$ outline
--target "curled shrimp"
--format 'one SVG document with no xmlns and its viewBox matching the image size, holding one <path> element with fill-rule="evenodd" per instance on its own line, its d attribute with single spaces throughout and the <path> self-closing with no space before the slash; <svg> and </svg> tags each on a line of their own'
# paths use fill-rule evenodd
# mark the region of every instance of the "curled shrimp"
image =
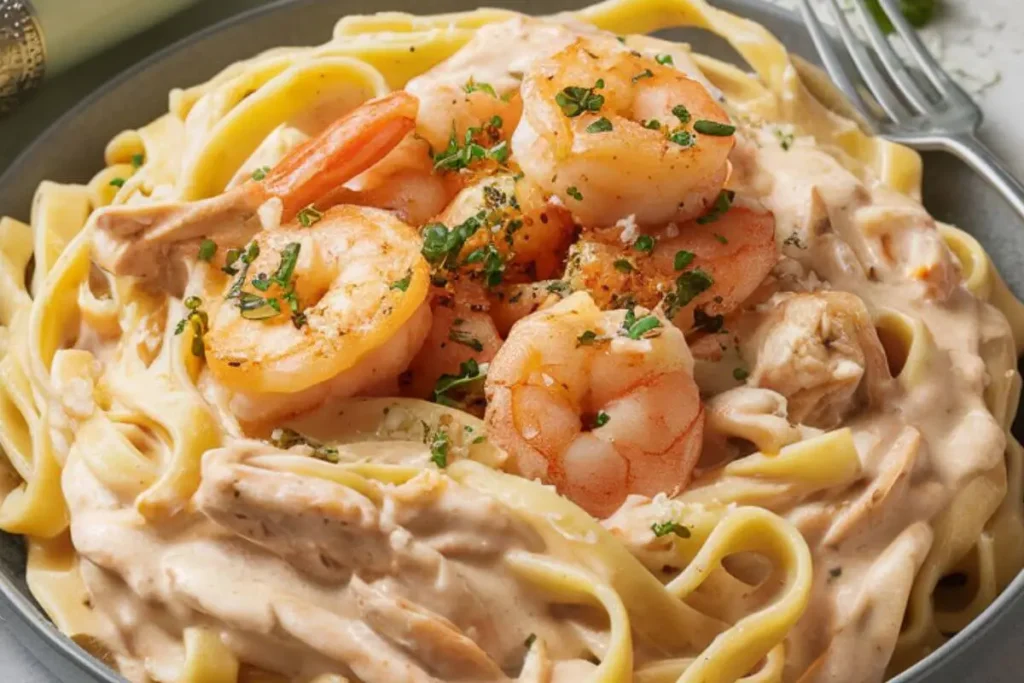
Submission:
<svg viewBox="0 0 1024 683">
<path fill-rule="evenodd" d="M 666 313 L 678 327 L 686 331 L 698 326 L 711 324 L 736 308 L 756 291 L 776 263 L 775 223 L 771 214 L 762 210 L 740 206 L 733 206 L 710 220 L 700 219 L 651 235 L 625 236 L 620 228 L 591 231 L 574 246 L 565 275 L 574 288 L 590 291 L 600 307 L 620 307 L 633 303 L 650 308 L 664 301 Z"/>
<path fill-rule="evenodd" d="M 181 294 L 188 275 L 188 263 L 194 261 L 201 240 L 212 237 L 221 246 L 237 247 L 245 244 L 261 225 L 260 208 L 266 206 L 276 213 L 269 222 L 285 223 L 295 218 L 302 209 L 317 201 L 382 159 L 414 128 L 418 105 L 417 100 L 406 92 L 396 92 L 367 102 L 339 119 L 318 135 L 293 150 L 261 179 L 245 183 L 214 197 L 191 202 L 163 202 L 150 204 L 109 206 L 95 212 L 94 250 L 97 263 L 116 275 L 128 275 L 146 279 L 174 294 Z"/>
<path fill-rule="evenodd" d="M 632 52 L 611 38 L 583 37 L 549 58 L 535 62 L 522 82 L 523 116 L 512 138 L 513 153 L 525 173 L 546 191 L 557 195 L 585 226 L 608 226 L 631 215 L 643 227 L 691 219 L 704 211 L 715 199 L 728 174 L 728 156 L 735 142 L 728 116 L 702 84 L 669 67 Z"/>
<path fill-rule="evenodd" d="M 421 398 L 430 398 L 441 375 L 457 375 L 463 363 L 472 360 L 480 364 L 489 362 L 503 343 L 489 312 L 490 302 L 484 287 L 464 278 L 448 288 L 435 288 L 431 295 L 432 324 L 428 335 L 404 376 L 403 394 Z"/>
<path fill-rule="evenodd" d="M 353 395 L 405 370 L 430 330 L 430 311 L 426 301 L 430 275 L 415 230 L 385 211 L 364 207 L 340 206 L 328 210 L 310 227 L 295 223 L 259 233 L 246 250 L 248 256 L 212 320 L 204 341 L 208 367 L 219 384 L 235 392 L 232 407 L 237 416 L 252 421 L 298 413 L 330 397 Z"/>
<path fill-rule="evenodd" d="M 462 178 L 454 174 L 440 174 L 434 172 L 430 146 L 425 139 L 414 134 L 409 134 L 386 156 L 367 170 L 345 184 L 338 194 L 341 201 L 394 211 L 405 222 L 414 226 L 420 226 L 445 208 L 463 185 Z"/>
<path fill-rule="evenodd" d="M 485 280 L 491 288 L 502 282 L 523 282 L 551 278 L 561 271 L 564 258 L 574 236 L 575 226 L 570 213 L 562 207 L 548 202 L 541 190 L 534 184 L 509 172 L 500 172 L 479 179 L 461 191 L 435 221 L 451 230 L 459 226 L 471 226 L 457 256 L 446 261 L 446 266 L 472 278 Z M 495 269 L 499 269 L 500 278 L 495 275 Z"/>
<path fill-rule="evenodd" d="M 496 117 L 501 120 L 503 130 L 514 131 L 522 112 L 522 102 L 517 92 L 498 93 L 488 83 L 476 83 L 471 79 L 461 86 L 450 83 L 429 82 L 413 79 L 407 86 L 407 91 L 417 97 L 421 104 L 417 119 L 416 133 L 427 141 L 436 152 L 443 150 L 452 140 L 463 141 L 468 130 L 485 126 Z"/>
<path fill-rule="evenodd" d="M 346 184 L 343 194 L 343 201 L 393 210 L 405 221 L 418 227 L 444 210 L 458 193 L 482 174 L 496 170 L 508 157 L 508 137 L 520 118 L 521 104 L 517 94 L 510 92 L 507 97 L 500 97 L 489 84 L 457 86 L 450 84 L 435 84 L 414 87 L 415 79 L 408 87 L 420 100 L 415 131 L 409 135 L 385 158 Z"/>
<path fill-rule="evenodd" d="M 602 312 L 586 293 L 579 292 L 518 322 L 490 364 L 485 389 L 488 401 L 486 418 L 490 440 L 510 453 L 521 476 L 543 479 L 594 516 L 607 517 L 632 493 L 651 496 L 685 487 L 701 451 L 704 412 L 692 374 L 693 362 L 682 333 L 657 313 L 647 315 L 619 310 Z"/>
</svg>

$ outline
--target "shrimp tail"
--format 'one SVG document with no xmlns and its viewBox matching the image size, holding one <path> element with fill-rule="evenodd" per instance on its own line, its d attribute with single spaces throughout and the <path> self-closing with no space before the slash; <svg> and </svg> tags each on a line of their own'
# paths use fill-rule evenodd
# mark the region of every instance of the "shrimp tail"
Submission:
<svg viewBox="0 0 1024 683">
<path fill-rule="evenodd" d="M 268 174 L 263 184 L 266 195 L 279 197 L 283 204 L 282 221 L 291 220 L 304 207 L 314 202 L 345 182 L 366 170 L 393 148 L 414 128 L 419 105 L 417 98 L 403 91 L 398 91 L 364 104 L 333 123 L 321 133 L 296 149 Z"/>
</svg>

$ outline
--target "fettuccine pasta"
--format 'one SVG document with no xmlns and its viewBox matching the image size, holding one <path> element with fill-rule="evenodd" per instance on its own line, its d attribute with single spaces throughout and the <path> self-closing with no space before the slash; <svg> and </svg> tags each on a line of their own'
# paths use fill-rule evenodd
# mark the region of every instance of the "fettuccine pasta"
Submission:
<svg viewBox="0 0 1024 683">
<path fill-rule="evenodd" d="M 1018 406 L 1024 310 L 973 236 L 932 219 L 920 205 L 921 159 L 912 150 L 867 134 L 823 78 L 761 26 L 694 0 L 608 0 L 576 12 L 537 19 L 494 8 L 431 16 L 386 13 L 342 18 L 324 45 L 274 49 L 228 67 L 205 83 L 171 92 L 167 115 L 110 141 L 100 171 L 85 184 L 41 183 L 28 220 L 0 217 L 0 529 L 27 539 L 27 584 L 62 632 L 134 682 L 189 683 L 463 681 L 698 683 L 883 681 L 928 655 L 979 615 L 1024 565 L 1024 452 L 1009 431 Z M 646 34 L 680 26 L 709 30 L 731 42 L 751 72 Z"/>
</svg>

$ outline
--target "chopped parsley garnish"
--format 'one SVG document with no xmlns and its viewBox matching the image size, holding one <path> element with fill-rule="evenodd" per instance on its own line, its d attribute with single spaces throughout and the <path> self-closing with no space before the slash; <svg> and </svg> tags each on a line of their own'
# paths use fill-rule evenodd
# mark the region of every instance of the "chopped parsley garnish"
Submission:
<svg viewBox="0 0 1024 683">
<path fill-rule="evenodd" d="M 683 147 L 692 147 L 695 143 L 695 139 L 690 132 L 683 130 L 679 130 L 670 134 L 668 139 L 672 142 Z"/>
<path fill-rule="evenodd" d="M 493 86 L 485 82 L 477 82 L 471 77 L 464 86 L 463 88 L 467 94 L 478 91 L 486 93 L 497 99 L 498 96 Z"/>
<path fill-rule="evenodd" d="M 430 223 L 424 226 L 421 232 L 423 239 L 423 244 L 421 252 L 426 260 L 433 266 L 453 270 L 458 266 L 458 258 L 467 240 L 481 228 L 482 222 L 486 217 L 486 211 L 481 211 L 450 229 L 442 223 Z"/>
<path fill-rule="evenodd" d="M 222 270 L 230 275 L 241 274 L 229 290 L 225 298 L 236 298 L 239 294 L 244 283 L 248 270 L 251 265 L 259 255 L 260 251 L 258 243 L 254 241 L 249 244 L 246 248 L 241 250 L 235 249 L 229 250 L 226 256 L 225 265 Z M 242 263 L 241 269 L 238 268 L 234 265 L 240 260 Z"/>
<path fill-rule="evenodd" d="M 240 258 L 244 264 L 238 278 L 229 291 L 227 298 L 237 298 L 241 317 L 252 320 L 265 320 L 274 317 L 282 312 L 281 301 L 287 302 L 292 321 L 296 328 L 301 328 L 306 322 L 306 317 L 300 308 L 298 298 L 294 290 L 293 276 L 301 246 L 299 242 L 288 243 L 282 250 L 280 263 L 274 274 L 269 276 L 265 273 L 261 273 L 251 280 L 252 286 L 260 292 L 267 292 L 272 285 L 277 285 L 282 291 L 280 297 L 265 297 L 246 291 L 242 291 L 250 266 L 259 254 L 258 244 L 254 242 L 239 256 L 229 252 L 228 257 L 229 265 L 224 268 L 232 267 L 231 273 L 237 272 L 232 264 Z"/>
<path fill-rule="evenodd" d="M 252 172 L 252 179 L 258 181 L 263 180 L 271 170 L 269 166 L 263 166 L 256 169 Z"/>
<path fill-rule="evenodd" d="M 674 259 L 674 266 L 675 270 L 684 270 L 695 258 L 695 253 L 685 250 L 681 250 L 676 252 Z"/>
<path fill-rule="evenodd" d="M 474 137 L 486 130 L 481 127 L 470 127 L 466 131 L 460 145 L 454 125 L 446 148 L 433 156 L 434 170 L 445 171 L 454 171 L 467 168 L 475 162 L 484 159 L 492 159 L 500 164 L 504 164 L 509 155 L 509 149 L 507 141 L 499 141 L 493 147 L 488 148 L 475 141 Z M 486 127 L 490 131 L 492 140 L 497 140 L 499 136 L 497 130 L 501 128 L 503 122 L 500 116 L 493 116 Z"/>
<path fill-rule="evenodd" d="M 269 277 L 266 273 L 259 273 L 251 282 L 254 288 L 262 292 L 268 291 L 272 283 Z"/>
<path fill-rule="evenodd" d="M 505 266 L 503 257 L 493 243 L 489 243 L 483 247 L 476 249 L 468 255 L 465 261 L 466 264 L 482 263 L 482 270 L 485 282 L 488 287 L 494 287 L 502 282 Z"/>
<path fill-rule="evenodd" d="M 745 369 L 741 367 L 738 367 L 733 370 L 732 374 L 734 378 L 738 381 L 745 381 L 749 376 L 749 372 Z"/>
<path fill-rule="evenodd" d="M 722 235 L 714 232 L 714 236 L 717 241 L 722 244 L 728 244 L 728 239 Z"/>
<path fill-rule="evenodd" d="M 291 281 L 296 266 L 301 244 L 297 242 L 293 242 L 286 245 L 281 252 L 281 260 L 279 266 L 272 279 L 275 282 L 282 287 L 288 287 Z"/>
<path fill-rule="evenodd" d="M 594 344 L 598 337 L 597 333 L 592 330 L 586 330 L 577 337 L 577 346 L 586 346 Z"/>
<path fill-rule="evenodd" d="M 647 78 L 652 78 L 654 74 L 649 68 L 631 77 L 632 82 L 635 83 L 642 79 Z"/>
<path fill-rule="evenodd" d="M 651 119 L 643 123 L 644 128 L 655 130 L 660 130 L 661 124 L 659 120 L 655 119 Z"/>
<path fill-rule="evenodd" d="M 624 259 L 618 259 L 613 262 L 614 268 L 620 272 L 625 273 L 632 273 L 635 269 L 632 263 L 628 260 L 623 258 Z"/>
<path fill-rule="evenodd" d="M 690 113 L 684 105 L 681 104 L 673 106 L 672 113 L 682 124 L 689 122 L 691 117 Z"/>
<path fill-rule="evenodd" d="M 658 64 L 665 65 L 674 65 L 674 61 L 672 55 L 668 54 L 659 54 L 655 56 L 655 60 Z"/>
<path fill-rule="evenodd" d="M 305 436 L 290 428 L 276 428 L 272 431 L 269 442 L 279 449 L 287 450 L 297 445 L 307 446 L 312 449 L 312 457 L 336 464 L 339 460 L 337 448 L 327 446 L 323 443 Z"/>
<path fill-rule="evenodd" d="M 119 188 L 123 187 L 124 183 L 125 183 L 125 179 L 120 177 L 115 177 L 109 181 L 109 185 Z"/>
<path fill-rule="evenodd" d="M 594 419 L 594 424 L 595 428 L 604 426 L 610 421 L 610 417 L 607 413 L 603 411 L 599 411 Z"/>
<path fill-rule="evenodd" d="M 132 155 L 131 160 L 131 164 L 133 168 L 137 169 L 141 167 L 145 162 L 145 158 L 142 153 Z"/>
<path fill-rule="evenodd" d="M 786 133 L 780 129 L 775 129 L 775 134 L 779 142 L 781 147 L 784 151 L 788 151 L 794 142 L 794 135 L 791 133 Z"/>
<path fill-rule="evenodd" d="M 191 327 L 193 334 L 191 345 L 191 351 L 194 356 L 201 358 L 205 358 L 205 348 L 203 336 L 209 330 L 208 317 L 206 312 L 201 309 L 202 303 L 201 298 L 194 296 L 188 296 L 183 303 L 188 311 L 183 319 L 178 322 L 174 330 L 175 335 L 183 333 L 186 327 Z"/>
<path fill-rule="evenodd" d="M 842 574 L 842 567 L 834 567 L 829 570 L 829 580 L 833 580 L 839 578 Z"/>
<path fill-rule="evenodd" d="M 665 296 L 666 306 L 666 317 L 673 319 L 681 307 L 685 307 L 700 294 L 710 288 L 714 283 L 712 276 L 698 268 L 684 272 L 675 280 L 676 289 Z"/>
<path fill-rule="evenodd" d="M 524 641 L 524 646 L 529 649 L 535 641 L 537 637 L 535 633 L 530 633 Z"/>
<path fill-rule="evenodd" d="M 655 239 L 648 235 L 641 235 L 633 242 L 633 249 L 640 252 L 649 254 L 653 251 L 655 244 Z"/>
<path fill-rule="evenodd" d="M 486 377 L 487 364 L 479 365 L 476 360 L 470 359 L 459 364 L 460 371 L 457 375 L 447 374 L 442 374 L 435 384 L 433 395 L 433 400 L 438 403 L 452 407 L 459 407 L 461 403 L 450 395 L 456 390 L 462 392 L 472 389 L 472 385 L 479 382 Z"/>
<path fill-rule="evenodd" d="M 677 286 L 677 293 L 680 299 L 680 305 L 687 305 L 697 296 L 711 287 L 714 283 L 712 276 L 699 268 L 685 272 L 678 277 L 676 282 Z"/>
<path fill-rule="evenodd" d="M 626 335 L 631 339 L 636 340 L 640 339 L 645 335 L 653 330 L 662 327 L 661 321 L 655 315 L 647 315 L 631 323 L 626 329 Z"/>
<path fill-rule="evenodd" d="M 216 253 L 218 246 L 213 240 L 206 238 L 200 244 L 198 254 L 199 261 L 210 262 Z"/>
<path fill-rule="evenodd" d="M 583 196 L 576 186 L 569 186 L 566 190 L 566 192 L 569 196 L 578 201 L 583 201 Z"/>
<path fill-rule="evenodd" d="M 609 119 L 605 117 L 601 117 L 589 125 L 585 129 L 587 133 L 595 133 L 608 132 L 613 130 L 613 126 Z"/>
<path fill-rule="evenodd" d="M 265 299 L 264 297 L 248 292 L 243 291 L 239 295 L 238 299 L 240 312 L 242 317 L 251 320 L 264 320 L 274 317 L 280 313 L 280 304 L 276 298 Z"/>
<path fill-rule="evenodd" d="M 723 190 L 717 196 L 710 210 L 703 216 L 699 217 L 696 221 L 698 224 L 703 225 L 717 221 L 720 217 L 730 209 L 736 192 L 729 190 Z"/>
<path fill-rule="evenodd" d="M 450 438 L 447 431 L 442 428 L 438 428 L 434 433 L 430 445 L 431 461 L 440 468 L 446 468 L 448 464 L 448 455 L 450 444 Z"/>
<path fill-rule="evenodd" d="M 298 211 L 297 218 L 303 227 L 310 227 L 320 221 L 324 215 L 311 204 Z"/>
<path fill-rule="evenodd" d="M 391 283 L 389 289 L 402 291 L 403 292 L 407 291 L 411 281 L 412 273 L 410 270 L 404 277 Z"/>
<path fill-rule="evenodd" d="M 555 100 L 565 116 L 573 118 L 587 111 L 596 112 L 604 105 L 605 97 L 594 92 L 604 87 L 604 79 L 598 79 L 593 87 L 587 88 L 576 86 L 568 86 L 555 95 Z"/>
<path fill-rule="evenodd" d="M 698 132 L 706 135 L 723 137 L 733 135 L 736 129 L 733 125 L 702 119 L 696 121 L 693 126 L 694 130 Z"/>
<path fill-rule="evenodd" d="M 662 537 L 673 533 L 681 538 L 687 539 L 691 537 L 691 533 L 688 527 L 673 521 L 668 521 L 664 522 L 651 524 L 651 529 L 656 537 Z"/>
<path fill-rule="evenodd" d="M 569 282 L 561 280 L 555 280 L 550 282 L 549 282 L 545 288 L 547 292 L 555 294 L 562 298 L 564 298 L 572 292 L 572 288 Z"/>
<path fill-rule="evenodd" d="M 508 142 L 503 140 L 492 147 L 486 153 L 487 157 L 495 161 L 500 164 L 504 164 L 508 159 L 510 152 Z"/>
<path fill-rule="evenodd" d="M 483 345 L 480 340 L 472 336 L 472 334 L 464 330 L 459 330 L 454 328 L 450 328 L 448 334 L 448 339 L 454 342 L 468 347 L 477 352 L 483 352 Z"/>
<path fill-rule="evenodd" d="M 515 245 L 514 234 L 523 227 L 524 223 L 521 219 L 510 219 L 505 226 L 505 242 L 511 247 Z"/>
</svg>

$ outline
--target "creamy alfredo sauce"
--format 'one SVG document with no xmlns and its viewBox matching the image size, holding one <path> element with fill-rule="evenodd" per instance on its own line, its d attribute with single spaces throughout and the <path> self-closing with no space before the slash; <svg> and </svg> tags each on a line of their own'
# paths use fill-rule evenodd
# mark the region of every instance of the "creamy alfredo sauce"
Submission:
<svg viewBox="0 0 1024 683">
<path fill-rule="evenodd" d="M 794 437 L 843 424 L 852 427 L 865 476 L 855 488 L 778 507 L 802 531 L 812 549 L 817 575 L 810 607 L 787 641 L 787 680 L 879 681 L 894 648 L 915 574 L 934 541 L 932 525 L 968 480 L 985 475 L 999 488 L 1005 436 L 983 401 L 988 379 L 981 351 L 1013 358 L 1013 344 L 1005 318 L 962 288 L 954 261 L 920 205 L 880 186 L 864 185 L 810 139 L 799 139 L 784 150 L 773 130 L 741 125 L 730 184 L 744 201 L 760 202 L 774 213 L 782 259 L 774 278 L 775 293 L 737 323 L 747 330 L 736 353 L 751 370 L 747 384 L 775 390 L 767 404 L 776 415 L 816 390 L 835 410 L 807 414 L 811 424 L 792 430 Z M 274 469 L 272 447 L 238 439 L 206 455 L 194 509 L 171 523 L 144 523 L 127 499 L 108 489 L 77 458 L 69 460 L 62 480 L 72 519 L 71 530 L 92 604 L 107 626 L 101 636 L 129 680 L 176 680 L 183 658 L 182 631 L 187 626 L 215 627 L 243 661 L 301 679 L 337 669 L 364 681 L 497 680 L 516 675 L 529 633 L 543 636 L 555 660 L 579 657 L 587 630 L 570 618 L 559 618 L 499 561 L 505 553 L 537 547 L 538 539 L 497 502 L 429 472 L 380 494 L 379 505 L 349 487 Z M 470 77 L 509 90 L 534 59 L 551 54 L 588 28 L 518 19 L 482 29 L 464 51 L 407 86 L 426 99 L 436 84 L 463 85 Z M 820 292 L 833 290 L 855 294 L 873 316 L 887 309 L 925 321 L 938 350 L 924 376 L 911 383 L 891 379 L 873 329 L 841 302 L 833 309 L 814 305 Z M 650 540 L 648 502 L 633 497 L 607 524 L 637 551 Z M 591 664 L 578 661 L 563 665 L 562 680 L 576 680 Z M 716 399 L 726 409 L 750 388 L 727 389 Z M 690 73 L 698 70 L 677 46 L 674 63 Z M 842 346 L 830 347 L 829 328 L 842 330 Z M 388 450 L 400 447 L 380 444 L 380 457 L 402 460 Z"/>
</svg>

